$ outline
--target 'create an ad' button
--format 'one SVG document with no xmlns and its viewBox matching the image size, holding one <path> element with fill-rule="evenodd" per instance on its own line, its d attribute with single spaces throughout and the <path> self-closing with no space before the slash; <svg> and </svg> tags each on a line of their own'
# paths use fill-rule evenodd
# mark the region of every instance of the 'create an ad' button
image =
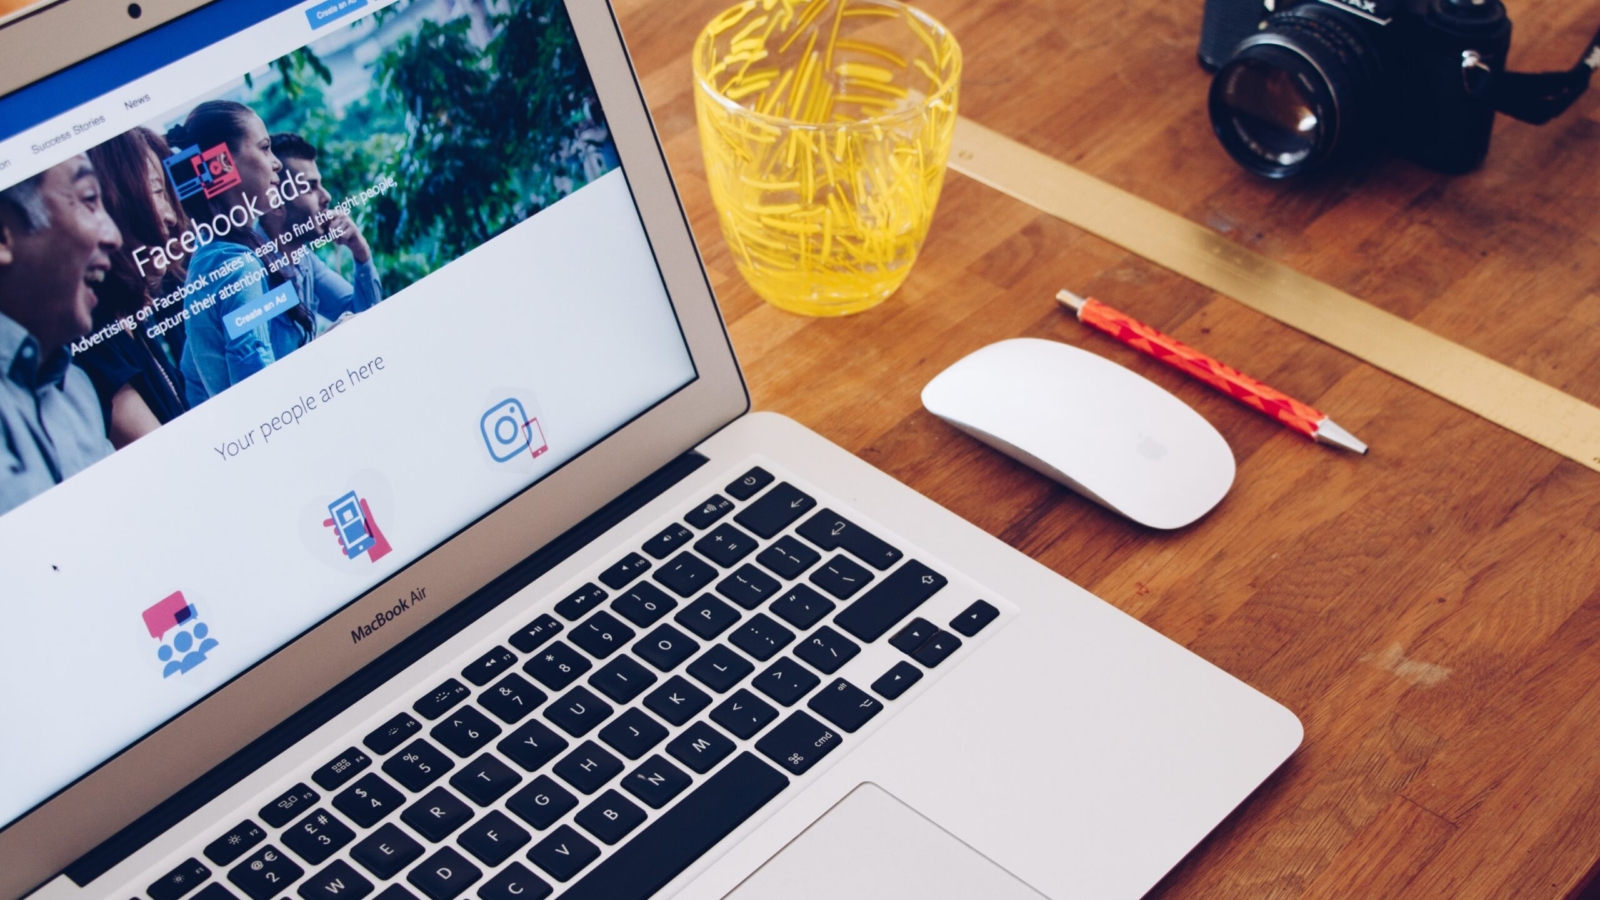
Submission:
<svg viewBox="0 0 1600 900">
<path fill-rule="evenodd" d="M 292 284 L 286 283 L 233 311 L 225 315 L 225 328 L 230 339 L 234 339 L 255 328 L 288 311 L 300 302 Z"/>
<path fill-rule="evenodd" d="M 306 10 L 306 15 L 313 30 L 350 15 L 368 6 L 368 0 L 325 0 L 312 6 Z"/>
</svg>

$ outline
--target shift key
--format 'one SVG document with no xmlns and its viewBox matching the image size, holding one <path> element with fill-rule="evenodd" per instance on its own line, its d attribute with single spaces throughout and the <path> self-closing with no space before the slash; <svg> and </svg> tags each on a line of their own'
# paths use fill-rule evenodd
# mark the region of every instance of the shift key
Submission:
<svg viewBox="0 0 1600 900">
<path fill-rule="evenodd" d="M 864 642 L 873 642 L 881 637 L 945 586 L 948 582 L 946 578 L 914 559 L 907 562 L 849 606 L 835 618 L 835 624 Z"/>
</svg>

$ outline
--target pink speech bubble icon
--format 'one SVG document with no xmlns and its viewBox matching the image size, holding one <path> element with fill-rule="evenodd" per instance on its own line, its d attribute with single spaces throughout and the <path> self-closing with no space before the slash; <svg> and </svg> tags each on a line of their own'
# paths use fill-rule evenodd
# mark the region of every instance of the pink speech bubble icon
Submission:
<svg viewBox="0 0 1600 900">
<path fill-rule="evenodd" d="M 142 615 L 150 635 L 158 640 L 169 630 L 192 617 L 193 613 L 182 592 L 178 590 L 144 611 Z"/>
</svg>

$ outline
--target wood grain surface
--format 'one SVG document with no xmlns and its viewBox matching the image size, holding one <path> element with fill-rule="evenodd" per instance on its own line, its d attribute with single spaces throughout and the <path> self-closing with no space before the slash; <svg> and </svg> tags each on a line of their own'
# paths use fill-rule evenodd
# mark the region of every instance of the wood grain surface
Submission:
<svg viewBox="0 0 1600 900">
<path fill-rule="evenodd" d="M 1600 475 L 975 182 L 952 173 L 923 257 L 905 287 L 883 307 L 847 320 L 805 320 L 763 305 L 737 275 L 710 204 L 695 130 L 688 51 L 699 28 L 730 0 L 616 0 L 616 6 L 757 406 L 793 417 L 1284 703 L 1306 724 L 1303 749 L 1152 893 L 1159 898 L 1561 898 L 1579 896 L 1600 862 Z M 1600 90 L 1544 129 L 1501 119 L 1489 163 L 1478 173 L 1449 179 L 1390 158 L 1288 187 L 1247 177 L 1215 144 L 1203 106 L 1209 78 L 1194 62 L 1203 0 L 926 0 L 922 6 L 953 28 L 967 53 L 961 112 L 975 120 L 1587 401 L 1600 401 Z M 947 427 L 920 407 L 920 388 L 947 365 L 987 343 L 1026 334 L 1083 346 L 1151 378 L 1200 410 L 1232 443 L 1240 467 L 1233 493 L 1202 523 L 1175 534 L 1156 534 L 1123 521 Z M 1063 285 L 1098 297 L 1318 407 L 1373 446 L 1365 459 L 1319 447 L 1058 312 L 1051 297 Z M 1516 26 L 1514 69 L 1567 69 L 1600 23 L 1600 0 L 1507 0 Z"/>
</svg>

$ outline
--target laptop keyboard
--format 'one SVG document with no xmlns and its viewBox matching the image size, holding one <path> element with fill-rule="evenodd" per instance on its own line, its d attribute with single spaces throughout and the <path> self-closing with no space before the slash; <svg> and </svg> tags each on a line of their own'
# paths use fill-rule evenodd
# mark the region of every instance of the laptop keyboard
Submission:
<svg viewBox="0 0 1600 900">
<path fill-rule="evenodd" d="M 1002 615 L 996 604 L 976 599 L 942 624 L 914 615 L 949 584 L 935 566 L 905 555 L 887 535 L 874 534 L 787 480 L 756 466 L 658 531 L 494 645 L 446 671 L 405 710 L 379 716 L 357 744 L 334 750 L 304 776 L 147 887 L 148 900 L 268 900 L 297 896 L 306 900 L 452 900 L 471 894 L 483 900 L 646 900 L 824 760 L 861 739 L 859 732 Z M 868 658 L 882 663 L 855 681 L 836 674 L 874 647 Z"/>
</svg>

